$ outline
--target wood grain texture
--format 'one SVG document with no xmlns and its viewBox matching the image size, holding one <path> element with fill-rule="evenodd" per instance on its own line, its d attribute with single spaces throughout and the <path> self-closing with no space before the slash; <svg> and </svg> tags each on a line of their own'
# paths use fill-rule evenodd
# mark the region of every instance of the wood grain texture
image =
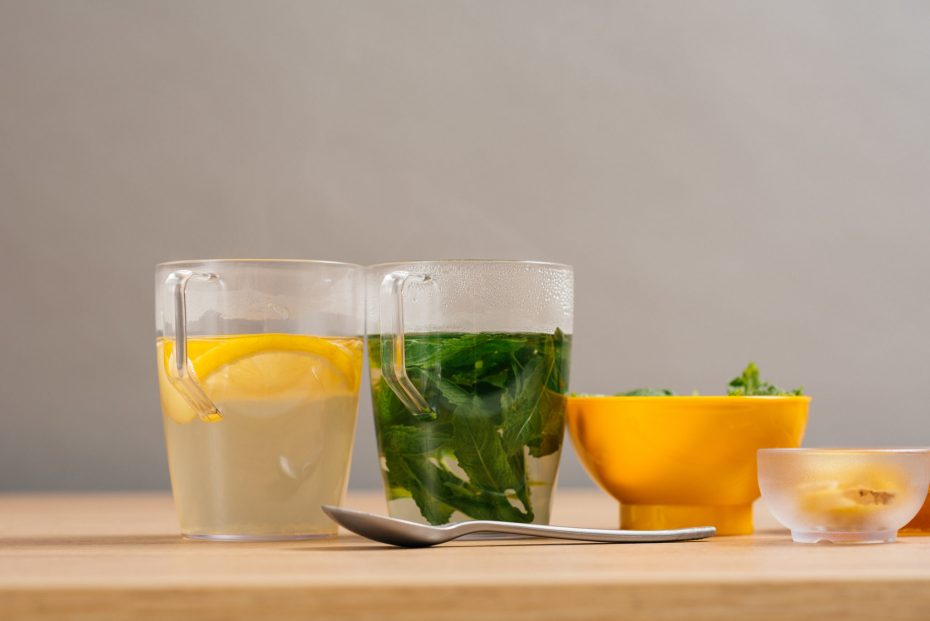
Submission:
<svg viewBox="0 0 930 621">
<path fill-rule="evenodd" d="M 763 514 L 758 535 L 679 544 L 614 545 L 528 541 L 469 541 L 419 551 L 391 548 L 346 535 L 331 540 L 287 543 L 218 543 L 185 541 L 179 538 L 172 505 L 167 495 L 17 496 L 0 496 L 0 618 L 4 621 L 43 619 L 191 619 L 206 620 L 271 619 L 288 620 L 375 619 L 416 621 L 473 619 L 556 620 L 623 619 L 627 620 L 832 619 L 930 620 L 930 537 L 911 537 L 887 546 L 797 546 Z M 567 524 L 606 527 L 616 526 L 616 505 L 599 492 L 559 491 L 553 520 Z M 346 504 L 383 513 L 384 503 L 378 494 L 354 494 Z"/>
</svg>

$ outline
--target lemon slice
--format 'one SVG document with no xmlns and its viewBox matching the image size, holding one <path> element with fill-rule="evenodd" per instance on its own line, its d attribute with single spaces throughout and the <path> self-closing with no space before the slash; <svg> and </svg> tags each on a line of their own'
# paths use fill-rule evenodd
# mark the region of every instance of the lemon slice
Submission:
<svg viewBox="0 0 930 621">
<path fill-rule="evenodd" d="M 163 366 L 160 370 L 161 380 L 159 383 L 159 391 L 162 409 L 167 416 L 177 423 L 182 424 L 189 423 L 199 416 L 197 412 L 170 381 L 164 370 L 168 366 Z M 170 359 L 170 352 L 165 360 Z M 169 349 L 166 345 L 165 350 Z"/>
<path fill-rule="evenodd" d="M 197 352 L 194 346 L 189 347 L 193 360 L 194 368 L 200 378 L 205 379 L 220 368 L 249 357 L 262 354 L 287 352 L 301 354 L 312 354 L 328 360 L 339 368 L 347 377 L 355 374 L 353 351 L 349 347 L 337 345 L 333 340 L 313 336 L 278 334 L 263 334 L 215 339 L 216 345 Z M 204 343 L 200 340 L 191 340 L 190 345 Z"/>
<path fill-rule="evenodd" d="M 166 415 L 179 424 L 184 424 L 198 418 L 198 412 L 182 393 L 183 389 L 176 384 L 175 375 L 174 341 L 167 339 L 158 339 L 159 365 L 158 371 L 159 379 L 159 390 L 162 408 Z M 214 338 L 212 339 L 188 339 L 188 356 L 195 358 L 204 352 L 216 346 L 221 340 Z"/>
<path fill-rule="evenodd" d="M 193 368 L 208 395 L 217 402 L 231 401 L 253 401 L 267 399 L 310 400 L 354 392 L 358 385 L 357 363 L 350 352 L 328 340 L 316 337 L 288 335 L 260 335 L 230 339 L 205 352 L 193 360 Z"/>
<path fill-rule="evenodd" d="M 263 334 L 205 339 L 190 339 L 188 343 L 194 373 L 209 397 L 220 406 L 235 404 L 254 409 L 254 404 L 262 402 L 282 402 L 299 403 L 341 395 L 352 395 L 358 390 L 361 362 L 361 341 L 357 339 L 330 339 L 304 335 Z M 196 415 L 190 407 L 182 408 L 173 400 L 166 401 L 163 393 L 163 403 L 166 411 L 177 423 L 190 422 Z M 164 357 L 167 371 L 171 353 L 166 342 Z"/>
<path fill-rule="evenodd" d="M 883 513 L 888 505 L 894 504 L 906 489 L 906 483 L 892 472 L 872 471 L 858 471 L 850 469 L 835 480 L 820 481 L 802 484 L 798 488 L 801 510 L 833 529 L 848 529 L 855 530 L 864 528 L 863 524 L 873 516 Z"/>
</svg>

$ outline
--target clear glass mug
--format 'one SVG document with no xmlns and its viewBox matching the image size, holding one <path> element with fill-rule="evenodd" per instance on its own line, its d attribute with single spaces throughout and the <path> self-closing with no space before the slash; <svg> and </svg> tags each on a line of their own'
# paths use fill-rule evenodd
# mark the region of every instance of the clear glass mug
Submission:
<svg viewBox="0 0 930 621">
<path fill-rule="evenodd" d="M 156 267 L 156 316 L 158 376 L 171 481 L 182 533 L 187 537 L 210 539 L 289 539 L 336 535 L 336 525 L 321 512 L 320 504 L 340 504 L 346 488 L 356 419 L 363 352 L 364 267 L 349 264 L 312 261 L 247 260 L 209 260 L 165 263 Z"/>
<path fill-rule="evenodd" d="M 367 336 L 376 431 L 389 512 L 392 516 L 422 523 L 440 524 L 473 518 L 548 524 L 552 490 L 556 482 L 563 437 L 573 317 L 573 271 L 569 265 L 511 261 L 436 261 L 382 264 L 369 267 L 367 281 Z"/>
</svg>

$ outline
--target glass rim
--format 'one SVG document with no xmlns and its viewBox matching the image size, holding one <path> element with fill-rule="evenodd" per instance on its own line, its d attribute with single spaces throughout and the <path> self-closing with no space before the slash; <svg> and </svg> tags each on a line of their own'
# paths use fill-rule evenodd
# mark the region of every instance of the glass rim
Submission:
<svg viewBox="0 0 930 621">
<path fill-rule="evenodd" d="M 219 258 L 215 259 L 202 259 L 176 260 L 158 263 L 155 265 L 156 269 L 167 267 L 178 267 L 187 265 L 211 263 L 230 264 L 236 263 L 257 264 L 290 265 L 313 265 L 337 267 L 344 267 L 360 269 L 365 269 L 364 265 L 346 262 L 327 260 L 297 259 L 265 258 Z"/>
<path fill-rule="evenodd" d="M 434 260 L 422 260 L 394 261 L 371 264 L 367 266 L 369 269 L 385 267 L 394 267 L 404 265 L 459 264 L 479 264 L 502 265 L 525 265 L 573 270 L 573 266 L 565 263 L 533 260 L 495 259 L 438 259 Z"/>
</svg>

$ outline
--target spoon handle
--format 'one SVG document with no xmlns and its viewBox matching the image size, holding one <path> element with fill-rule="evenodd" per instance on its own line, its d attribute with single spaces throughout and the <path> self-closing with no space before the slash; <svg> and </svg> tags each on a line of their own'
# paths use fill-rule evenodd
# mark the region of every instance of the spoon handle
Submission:
<svg viewBox="0 0 930 621">
<path fill-rule="evenodd" d="M 636 543 L 686 541 L 708 538 L 716 534 L 715 527 L 698 527 L 668 530 L 641 531 L 627 530 L 611 530 L 567 527 L 479 520 L 460 523 L 449 529 L 455 531 L 456 536 L 475 533 L 499 533 L 547 538 L 563 539 L 596 542 Z"/>
</svg>

